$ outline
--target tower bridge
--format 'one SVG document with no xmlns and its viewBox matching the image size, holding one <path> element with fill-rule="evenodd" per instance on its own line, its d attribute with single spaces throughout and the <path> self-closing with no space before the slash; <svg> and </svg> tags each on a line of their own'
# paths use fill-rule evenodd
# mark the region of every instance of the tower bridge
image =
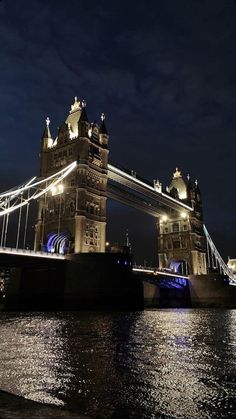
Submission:
<svg viewBox="0 0 236 419">
<path fill-rule="evenodd" d="M 7 248 L 8 233 L 11 214 L 18 213 L 18 219 L 15 249 L 18 251 L 20 242 L 26 247 L 29 211 L 31 202 L 37 202 L 38 212 L 35 231 L 34 253 L 38 253 L 66 255 L 84 253 L 104 253 L 106 240 L 106 204 L 107 198 L 113 199 L 142 211 L 155 218 L 157 230 L 158 250 L 158 267 L 160 274 L 166 269 L 183 276 L 193 275 L 204 275 L 217 269 L 221 273 L 227 275 L 232 283 L 236 283 L 236 279 L 221 257 L 208 233 L 203 221 L 202 198 L 198 183 L 193 183 L 189 177 L 185 180 L 179 170 L 175 170 L 170 186 L 165 191 L 158 180 L 151 182 L 140 177 L 136 172 L 124 169 L 109 161 L 109 137 L 105 122 L 105 115 L 102 114 L 100 124 L 88 121 L 85 101 L 79 101 L 76 97 L 67 117 L 60 127 L 56 138 L 52 137 L 50 130 L 50 121 L 48 117 L 41 141 L 40 162 L 40 175 L 6 192 L 0 193 L 0 217 L 2 221 L 0 247 Z"/>
</svg>

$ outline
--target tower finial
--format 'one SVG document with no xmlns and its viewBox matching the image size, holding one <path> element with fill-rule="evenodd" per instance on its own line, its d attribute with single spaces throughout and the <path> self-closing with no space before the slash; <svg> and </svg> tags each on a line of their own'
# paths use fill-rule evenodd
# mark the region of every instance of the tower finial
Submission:
<svg viewBox="0 0 236 419">
<path fill-rule="evenodd" d="M 101 115 L 101 120 L 104 121 L 105 119 L 105 114 L 103 112 Z"/>
<path fill-rule="evenodd" d="M 45 121 L 46 123 L 46 124 L 42 138 L 43 140 L 46 140 L 46 142 L 44 141 L 44 149 L 46 149 L 52 147 L 53 142 L 50 131 L 49 124 L 50 126 L 50 120 L 48 116 Z"/>
<path fill-rule="evenodd" d="M 82 108 L 85 108 L 86 106 L 86 102 L 83 98 L 82 103 Z"/>
<path fill-rule="evenodd" d="M 195 183 L 195 185 L 198 186 L 198 180 L 196 178 Z"/>
<path fill-rule="evenodd" d="M 188 172 L 187 177 L 188 182 L 190 180 L 190 176 Z"/>
<path fill-rule="evenodd" d="M 173 174 L 173 179 L 176 178 L 182 177 L 181 174 L 181 172 L 178 168 L 177 166 L 176 169 L 174 173 Z"/>
</svg>

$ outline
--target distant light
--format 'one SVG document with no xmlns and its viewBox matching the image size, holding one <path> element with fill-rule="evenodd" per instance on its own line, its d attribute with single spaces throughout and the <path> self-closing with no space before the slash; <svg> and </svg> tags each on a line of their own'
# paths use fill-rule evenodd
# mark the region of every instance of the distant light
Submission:
<svg viewBox="0 0 236 419">
<path fill-rule="evenodd" d="M 109 246 L 111 244 L 108 242 L 106 242 L 106 246 Z"/>
</svg>

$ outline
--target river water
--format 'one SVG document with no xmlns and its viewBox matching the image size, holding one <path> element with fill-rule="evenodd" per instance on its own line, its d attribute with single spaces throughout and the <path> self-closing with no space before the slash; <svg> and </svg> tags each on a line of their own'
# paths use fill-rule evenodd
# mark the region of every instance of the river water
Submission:
<svg viewBox="0 0 236 419">
<path fill-rule="evenodd" d="M 37 401 L 56 405 L 90 417 L 113 418 L 225 418 L 236 417 L 236 310 L 219 310 L 195 309 L 175 310 L 171 309 L 136 312 L 125 312 L 27 313 L 0 313 L 0 389 Z"/>
</svg>

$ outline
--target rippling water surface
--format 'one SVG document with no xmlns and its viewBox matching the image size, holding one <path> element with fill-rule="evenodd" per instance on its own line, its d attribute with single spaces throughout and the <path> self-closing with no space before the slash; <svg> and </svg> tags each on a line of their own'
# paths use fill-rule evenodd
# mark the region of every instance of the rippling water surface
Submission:
<svg viewBox="0 0 236 419">
<path fill-rule="evenodd" d="M 166 310 L 118 313 L 99 313 L 95 312 L 59 313 L 1 314 L 0 331 L 0 389 L 20 395 L 33 400 L 60 405 L 91 417 L 164 418 L 223 418 L 236 417 L 236 310 L 193 310 Z"/>
</svg>

